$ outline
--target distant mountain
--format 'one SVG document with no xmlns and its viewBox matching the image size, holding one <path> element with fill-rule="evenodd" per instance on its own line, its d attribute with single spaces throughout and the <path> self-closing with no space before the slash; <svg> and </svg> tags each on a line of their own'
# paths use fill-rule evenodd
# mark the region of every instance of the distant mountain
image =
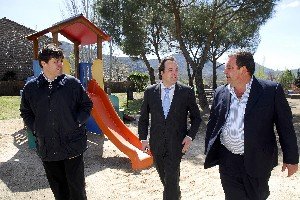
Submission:
<svg viewBox="0 0 300 200">
<path fill-rule="evenodd" d="M 113 69 L 112 76 L 118 76 L 118 80 L 125 80 L 131 72 L 137 71 L 139 72 L 148 73 L 147 67 L 141 59 L 135 60 L 129 57 L 113 57 L 112 66 Z M 178 64 L 180 76 L 181 80 L 188 80 L 187 69 L 187 64 L 185 59 L 182 54 L 174 54 L 173 56 L 176 60 Z M 205 83 L 210 83 L 212 79 L 212 62 L 207 62 L 204 67 L 202 72 Z M 283 71 L 275 70 L 277 71 L 262 66 L 256 62 L 256 74 L 259 70 L 263 70 L 266 76 L 272 75 L 276 77 Z M 110 74 L 110 55 L 103 55 L 103 59 L 104 67 L 105 78 L 108 79 Z M 63 48 L 66 58 L 73 54 L 73 45 L 69 43 L 61 41 L 61 47 Z M 225 76 L 223 72 L 225 67 L 223 63 L 217 70 L 218 82 L 225 82 Z M 157 59 L 149 59 L 150 65 L 154 68 L 156 77 L 157 78 L 158 67 L 159 63 Z M 297 76 L 297 69 L 291 71 Z M 94 58 L 97 52 L 93 52 Z M 222 63 L 217 63 L 218 66 Z"/>
<path fill-rule="evenodd" d="M 118 60 L 123 63 L 130 67 L 130 71 L 137 71 L 146 73 L 148 72 L 146 66 L 142 60 L 133 60 L 129 57 L 117 57 Z M 187 64 L 185 59 L 183 55 L 181 54 L 174 54 L 173 56 L 176 60 L 178 64 L 180 77 L 183 81 L 188 79 L 187 68 Z M 212 64 L 211 62 L 207 62 L 204 67 L 203 71 L 203 75 L 204 79 L 206 79 L 210 80 L 212 76 Z M 150 62 L 151 67 L 153 67 L 155 71 L 155 75 L 157 75 L 158 71 L 158 67 L 159 63 L 157 59 L 149 59 L 149 64 Z M 225 77 L 223 73 L 224 69 L 224 65 L 217 69 L 217 75 L 222 81 Z M 104 59 L 109 58 L 108 56 L 104 56 Z M 220 63 L 217 64 L 220 65 Z"/>
<path fill-rule="evenodd" d="M 134 71 L 145 72 L 143 73 L 148 73 L 147 69 L 143 61 L 141 60 L 133 60 L 129 57 L 116 57 L 116 59 L 127 66 L 130 72 Z M 186 66 L 187 66 L 186 61 L 183 55 L 181 54 L 174 54 L 173 56 L 176 60 L 179 66 L 179 70 L 180 76 L 182 82 L 187 82 L 188 78 Z M 263 70 L 265 77 L 271 78 L 273 76 L 274 80 L 284 71 L 275 70 L 268 68 L 265 67 L 257 63 L 256 64 L 255 74 L 256 76 L 259 71 Z M 202 72 L 203 74 L 204 83 L 207 84 L 211 84 L 212 80 L 212 62 L 207 62 L 204 67 Z M 220 84 L 225 82 L 225 78 L 224 71 L 225 67 L 223 63 L 217 70 L 217 84 Z M 159 63 L 157 59 L 150 59 L 149 61 L 151 66 L 153 67 L 155 71 L 155 75 L 157 75 L 158 68 Z M 296 77 L 297 73 L 297 68 L 296 70 L 292 70 Z M 108 56 L 104 56 L 104 60 L 110 57 L 108 57 Z M 109 63 L 109 59 L 108 61 L 103 63 Z M 217 63 L 218 66 L 222 63 Z M 157 76 L 155 77 L 158 78 Z"/>
<path fill-rule="evenodd" d="M 65 57 L 70 57 L 71 54 L 73 54 L 74 48 L 73 44 L 67 43 L 69 42 L 61 41 L 59 42 L 61 43 L 60 46 L 62 49 L 63 49 Z"/>
</svg>

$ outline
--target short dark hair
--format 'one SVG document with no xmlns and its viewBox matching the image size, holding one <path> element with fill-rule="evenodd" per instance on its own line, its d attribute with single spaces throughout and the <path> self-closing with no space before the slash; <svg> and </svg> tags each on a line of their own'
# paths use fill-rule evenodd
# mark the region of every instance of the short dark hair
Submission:
<svg viewBox="0 0 300 200">
<path fill-rule="evenodd" d="M 54 58 L 59 59 L 63 59 L 64 57 L 63 52 L 61 48 L 57 47 L 57 45 L 53 43 L 51 43 L 47 45 L 41 50 L 40 51 L 38 55 L 39 64 L 40 64 L 41 68 L 43 68 L 42 64 L 41 63 L 43 61 L 47 63 L 48 63 L 50 59 Z"/>
<path fill-rule="evenodd" d="M 162 80 L 161 71 L 162 73 L 165 69 L 165 62 L 169 60 L 170 61 L 176 61 L 174 57 L 170 56 L 166 57 L 161 61 L 161 63 L 159 64 L 158 73 L 159 79 Z"/>
<path fill-rule="evenodd" d="M 230 57 L 232 56 L 236 57 L 236 65 L 240 68 L 244 66 L 245 66 L 248 71 L 252 77 L 253 73 L 254 75 L 255 69 L 255 64 L 253 56 L 251 52 L 243 51 L 238 51 L 230 55 L 228 56 Z"/>
</svg>

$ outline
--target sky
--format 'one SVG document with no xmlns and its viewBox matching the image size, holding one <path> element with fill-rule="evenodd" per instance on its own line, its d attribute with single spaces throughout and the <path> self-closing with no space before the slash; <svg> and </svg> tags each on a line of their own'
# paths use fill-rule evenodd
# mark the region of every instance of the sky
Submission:
<svg viewBox="0 0 300 200">
<path fill-rule="evenodd" d="M 271 69 L 275 70 L 296 69 L 300 68 L 300 0 L 282 0 L 276 5 L 275 12 L 272 18 L 267 21 L 260 29 L 260 37 L 261 41 L 254 56 L 255 61 L 260 64 Z M 5 17 L 18 23 L 35 30 L 40 31 L 64 19 L 63 16 L 62 11 L 67 9 L 64 6 L 64 0 L 0 0 L 0 18 Z M 104 44 L 104 48 L 109 46 L 106 41 Z M 117 56 L 123 54 L 118 51 Z M 103 53 L 106 53 L 105 48 Z"/>
</svg>

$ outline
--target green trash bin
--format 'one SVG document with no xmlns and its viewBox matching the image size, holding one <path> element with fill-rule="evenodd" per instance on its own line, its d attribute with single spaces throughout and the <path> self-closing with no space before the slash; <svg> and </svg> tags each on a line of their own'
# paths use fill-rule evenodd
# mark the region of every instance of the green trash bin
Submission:
<svg viewBox="0 0 300 200">
<path fill-rule="evenodd" d="M 120 109 L 119 106 L 119 98 L 115 95 L 109 95 L 109 98 L 112 103 L 114 107 L 114 108 L 119 116 L 122 121 L 123 119 L 124 113 L 124 109 Z"/>
<path fill-rule="evenodd" d="M 28 145 L 30 149 L 35 149 L 36 147 L 36 138 L 32 133 L 32 132 L 28 130 L 26 131 L 27 133 L 28 141 Z"/>
</svg>

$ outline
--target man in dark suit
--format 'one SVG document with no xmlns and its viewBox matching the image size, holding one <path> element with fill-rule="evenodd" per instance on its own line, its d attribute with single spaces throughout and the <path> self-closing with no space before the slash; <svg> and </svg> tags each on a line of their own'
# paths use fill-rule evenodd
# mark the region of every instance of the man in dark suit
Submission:
<svg viewBox="0 0 300 200">
<path fill-rule="evenodd" d="M 274 82 L 256 79 L 253 75 L 255 70 L 255 63 L 252 54 L 248 52 L 238 52 L 229 56 L 224 72 L 226 76 L 228 84 L 217 88 L 215 92 L 206 134 L 205 148 L 206 158 L 204 167 L 209 168 L 219 164 L 220 177 L 226 199 L 231 200 L 242 200 L 246 199 L 257 200 L 267 199 L 269 195 L 269 188 L 268 183 L 272 170 L 278 163 L 278 150 L 274 126 L 275 124 L 283 154 L 283 162 L 282 171 L 288 168 L 288 176 L 293 175 L 298 169 L 299 156 L 298 152 L 297 141 L 292 121 L 292 114 L 281 85 Z"/>
<path fill-rule="evenodd" d="M 144 100 L 141 109 L 141 115 L 139 119 L 138 129 L 139 137 L 142 142 L 142 149 L 145 150 L 150 149 L 154 159 L 155 165 L 160 177 L 162 183 L 164 187 L 164 192 L 163 194 L 164 200 L 175 200 L 180 199 L 180 189 L 179 185 L 180 165 L 182 155 L 187 151 L 199 128 L 201 121 L 199 109 L 196 103 L 194 91 L 189 87 L 181 84 L 177 82 L 178 78 L 178 66 L 174 58 L 168 57 L 163 60 L 159 67 L 159 77 L 162 81 L 147 88 L 144 94 Z M 149 114 L 151 114 L 150 138 L 148 143 Z M 187 125 L 187 117 L 189 113 L 191 127 L 188 130 Z"/>
</svg>

